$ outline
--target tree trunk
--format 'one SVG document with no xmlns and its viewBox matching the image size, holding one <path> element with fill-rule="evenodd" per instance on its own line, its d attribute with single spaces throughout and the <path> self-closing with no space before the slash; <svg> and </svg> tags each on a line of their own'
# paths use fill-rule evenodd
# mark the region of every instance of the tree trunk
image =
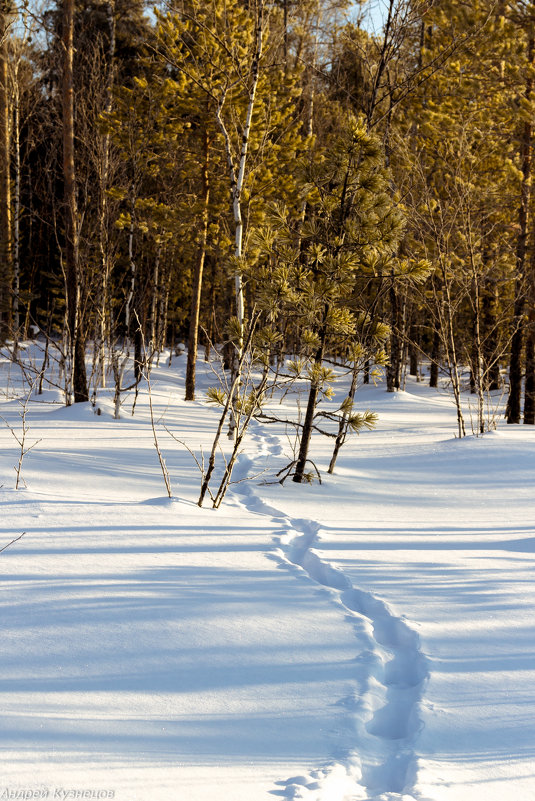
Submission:
<svg viewBox="0 0 535 801">
<path fill-rule="evenodd" d="M 217 264 L 215 258 L 212 258 L 211 261 L 209 301 L 209 315 L 207 329 L 205 336 L 205 345 L 204 360 L 209 363 L 211 351 L 211 346 L 214 338 L 214 334 L 217 329 L 216 320 L 217 279 Z"/>
<path fill-rule="evenodd" d="M 417 327 L 412 323 L 410 328 L 408 348 L 409 364 L 409 374 L 412 376 L 418 377 L 419 360 L 418 333 Z"/>
<path fill-rule="evenodd" d="M 168 335 L 167 331 L 168 327 L 169 302 L 171 283 L 171 271 L 166 263 L 164 271 L 165 277 L 163 283 L 161 297 L 159 317 L 159 335 L 160 349 L 162 350 L 166 347 L 168 339 Z M 171 352 L 174 345 L 174 336 L 171 345 Z"/>
<path fill-rule="evenodd" d="M 20 233 L 21 211 L 21 158 L 20 135 L 20 91 L 17 80 L 15 80 L 14 95 L 14 144 L 15 166 L 13 235 L 13 333 L 16 344 L 19 340 L 21 334 L 20 315 L 20 275 L 21 271 L 20 254 Z"/>
<path fill-rule="evenodd" d="M 160 272 L 162 245 L 158 244 L 156 250 L 152 280 L 152 296 L 150 316 L 150 335 L 151 351 L 159 351 L 159 338 L 158 334 L 159 328 L 159 311 L 161 304 L 161 296 L 163 292 L 162 282 Z"/>
<path fill-rule="evenodd" d="M 498 329 L 497 318 L 498 295 L 496 282 L 489 278 L 485 282 L 481 296 L 481 303 L 482 343 L 485 379 L 485 386 L 487 390 L 491 391 L 500 389 L 501 385 L 499 358 L 499 343 L 497 333 Z"/>
<path fill-rule="evenodd" d="M 138 319 L 138 324 L 134 332 L 133 341 L 134 339 L 134 375 L 136 383 L 139 384 L 143 376 L 143 369 L 146 359 L 146 355 L 143 348 L 144 340 L 142 325 L 143 323 Z"/>
<path fill-rule="evenodd" d="M 306 412 L 301 435 L 299 452 L 295 470 L 292 480 L 297 483 L 302 483 L 304 479 L 306 464 L 308 460 L 308 454 L 312 431 L 312 427 L 319 391 L 319 385 L 312 383 L 310 388 Z"/>
<path fill-rule="evenodd" d="M 10 159 L 10 112 L 8 78 L 8 53 L 7 14 L 0 12 L 0 343 L 9 336 L 11 327 L 11 313 L 12 249 Z"/>
<path fill-rule="evenodd" d="M 471 377 L 474 382 L 474 390 L 477 395 L 477 400 L 478 418 L 477 425 L 479 434 L 483 434 L 485 430 L 484 407 L 484 379 L 483 356 L 481 341 L 481 325 L 479 279 L 474 263 L 473 270 L 472 293 L 474 309 L 473 332 L 473 352 Z"/>
<path fill-rule="evenodd" d="M 348 429 L 349 412 L 344 412 L 340 421 L 336 438 L 335 444 L 327 472 L 333 474 L 339 452 L 346 440 Z M 354 365 L 352 373 L 352 379 L 347 398 L 353 403 L 357 387 L 359 370 L 357 365 Z"/>
<path fill-rule="evenodd" d="M 532 125 L 530 121 L 524 121 L 521 143 L 521 162 L 522 176 L 521 193 L 518 217 L 518 225 L 519 231 L 516 250 L 516 269 L 517 275 L 515 287 L 514 320 L 513 334 L 511 344 L 509 379 L 510 388 L 505 415 L 508 424 L 520 424 L 521 408 L 522 370 L 522 355 L 524 334 L 523 315 L 524 311 L 526 286 L 524 273 L 525 269 L 531 188 L 532 156 Z M 533 64 L 535 49 L 535 37 L 531 29 L 527 49 L 527 59 L 529 66 Z M 529 71 L 526 83 L 525 97 L 529 102 L 531 98 L 533 80 Z"/>
<path fill-rule="evenodd" d="M 243 240 L 243 232 L 242 197 L 243 192 L 253 116 L 256 104 L 256 97 L 260 73 L 260 62 L 263 50 L 264 24 L 264 0 L 259 0 L 257 9 L 255 49 L 252 58 L 250 72 L 250 83 L 248 103 L 241 141 L 241 148 L 237 160 L 234 154 L 230 134 L 222 116 L 223 108 L 227 98 L 227 91 L 223 94 L 220 100 L 216 115 L 217 121 L 223 135 L 229 171 L 234 222 L 234 255 L 237 266 L 242 258 Z M 239 324 L 243 327 L 245 313 L 242 275 L 239 266 L 236 270 L 235 283 L 235 295 L 236 313 Z M 242 339 L 239 346 L 240 356 L 243 345 Z"/>
<path fill-rule="evenodd" d="M 302 483 L 304 479 L 312 431 L 313 422 L 320 388 L 318 383 L 312 381 L 310 387 L 306 411 L 301 434 L 299 451 L 295 469 L 292 479 L 294 483 Z M 314 361 L 315 365 L 321 366 L 324 355 L 327 333 L 326 324 L 324 324 L 321 332 L 320 345 L 316 353 Z M 328 317 L 329 309 L 325 308 L 324 319 L 326 321 Z"/>
<path fill-rule="evenodd" d="M 101 274 L 100 298 L 98 342 L 98 382 L 102 388 L 106 386 L 105 346 L 107 335 L 108 305 L 108 288 L 110 272 L 110 255 L 108 207 L 108 200 L 107 193 L 109 181 L 110 150 L 111 138 L 109 132 L 102 136 L 102 149 L 100 162 L 99 187 L 99 243 Z M 115 0 L 110 0 L 106 4 L 109 32 L 108 60 L 106 77 L 107 83 L 106 90 L 107 94 L 105 111 L 108 115 L 112 112 L 115 66 L 115 48 L 116 44 L 115 27 Z"/>
<path fill-rule="evenodd" d="M 523 424 L 535 425 L 535 321 L 535 314 L 531 310 L 526 340 L 525 359 L 526 371 L 525 390 L 524 411 Z"/>
<path fill-rule="evenodd" d="M 74 402 L 84 402 L 89 399 L 85 365 L 85 345 L 83 337 L 81 314 L 81 287 L 79 257 L 79 233 L 74 154 L 73 40 L 74 18 L 74 0 L 63 0 L 63 34 L 64 56 L 62 84 L 63 136 L 64 207 L 65 213 L 65 265 L 67 308 L 67 323 L 69 339 L 69 352 L 71 364 L 72 388 Z"/>
<path fill-rule="evenodd" d="M 208 169 L 209 165 L 209 139 L 208 132 L 204 131 L 204 160 L 202 172 L 202 199 L 201 232 L 197 261 L 193 278 L 192 296 L 188 345 L 188 351 L 186 375 L 185 400 L 194 400 L 195 396 L 196 363 L 197 357 L 202 284 L 207 240 L 209 216 L 209 204 L 210 190 Z"/>
<path fill-rule="evenodd" d="M 446 271 L 444 270 L 443 275 L 445 296 L 443 302 L 443 307 L 441 317 L 441 323 L 445 356 L 449 375 L 452 385 L 457 414 L 457 421 L 459 438 L 463 438 L 466 434 L 464 419 L 462 408 L 461 383 L 460 368 L 457 353 L 457 348 L 455 335 L 456 331 L 453 315 L 453 309 L 449 284 L 447 280 Z"/>
<path fill-rule="evenodd" d="M 437 388 L 438 386 L 439 369 L 440 347 L 440 334 L 437 327 L 433 333 L 432 350 L 431 354 L 430 377 L 429 386 L 432 388 Z"/>
<path fill-rule="evenodd" d="M 391 324 L 390 347 L 390 355 L 389 362 L 386 369 L 387 387 L 387 392 L 393 392 L 399 390 L 400 386 L 402 351 L 402 337 L 400 336 L 401 320 L 399 305 L 399 299 L 394 284 L 393 277 L 389 291 L 391 304 Z"/>
<path fill-rule="evenodd" d="M 528 300 L 529 309 L 528 316 L 528 322 L 526 330 L 525 365 L 525 387 L 524 410 L 523 420 L 524 424 L 535 425 L 535 241 L 532 241 L 530 262 Z"/>
<path fill-rule="evenodd" d="M 232 370 L 237 370 L 242 361 L 245 308 L 243 277 L 240 263 L 242 258 L 244 229 L 242 209 L 242 200 L 254 112 L 256 107 L 257 92 L 260 75 L 260 63 L 263 51 L 264 35 L 264 16 L 265 0 L 258 0 L 256 9 L 255 34 L 255 48 L 252 56 L 249 77 L 248 101 L 241 141 L 239 156 L 235 153 L 229 131 L 222 115 L 228 92 L 228 87 L 221 96 L 216 113 L 216 119 L 224 139 L 226 155 L 229 171 L 232 207 L 234 222 L 235 296 L 236 314 L 240 329 L 237 350 L 233 354 Z M 229 422 L 228 438 L 233 439 L 236 435 L 235 416 L 232 407 Z M 240 383 L 238 379 L 238 396 Z"/>
<path fill-rule="evenodd" d="M 125 326 L 127 342 L 131 340 L 132 308 L 136 287 L 136 262 L 134 256 L 135 211 L 135 203 L 136 189 L 133 183 L 131 187 L 130 210 L 130 220 L 128 236 L 128 256 L 130 272 L 130 284 L 125 305 Z"/>
</svg>

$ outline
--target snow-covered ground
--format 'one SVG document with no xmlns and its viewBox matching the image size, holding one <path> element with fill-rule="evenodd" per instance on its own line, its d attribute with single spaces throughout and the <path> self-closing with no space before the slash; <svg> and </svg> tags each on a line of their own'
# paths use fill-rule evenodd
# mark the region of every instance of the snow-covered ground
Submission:
<svg viewBox="0 0 535 801">
<path fill-rule="evenodd" d="M 455 411 L 449 397 L 413 380 L 395 396 L 373 386 L 358 389 L 362 407 L 379 412 L 378 428 L 352 439 L 341 452 L 334 476 L 325 476 L 332 440 L 317 437 L 312 453 L 323 474 L 322 486 L 266 483 L 292 456 L 283 427 L 254 425 L 237 467 L 237 478 L 266 471 L 262 478 L 234 484 L 219 511 L 196 507 L 201 477 L 189 453 L 167 434 L 165 426 L 194 450 L 210 445 L 218 412 L 203 401 L 183 402 L 184 356 L 152 374 L 153 401 L 158 432 L 175 498 L 167 499 L 152 437 L 147 394 L 142 391 L 133 418 L 126 402 L 121 420 L 111 419 L 111 400 L 101 391 L 98 417 L 89 404 L 63 408 L 58 391 L 51 389 L 29 403 L 27 444 L 40 440 L 24 459 L 22 473 L 28 488 L 14 489 L 18 447 L 7 425 L 0 426 L 0 547 L 25 534 L 0 554 L 1 650 L 0 798 L 115 798 L 121 801 L 268 801 L 269 797 L 310 801 L 502 801 L 535 799 L 535 431 L 526 426 L 503 426 L 481 438 L 456 439 Z M 20 373 L 4 360 L 0 366 L 0 415 L 20 434 Z M 214 383 L 212 374 L 199 364 L 201 387 Z"/>
</svg>

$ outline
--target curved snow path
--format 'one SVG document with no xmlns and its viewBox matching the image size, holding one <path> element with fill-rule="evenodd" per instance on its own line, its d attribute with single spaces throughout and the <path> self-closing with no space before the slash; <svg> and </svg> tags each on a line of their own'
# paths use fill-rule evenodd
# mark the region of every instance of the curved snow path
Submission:
<svg viewBox="0 0 535 801">
<path fill-rule="evenodd" d="M 362 649 L 355 661 L 355 672 L 359 688 L 358 694 L 335 701 L 347 709 L 355 734 L 355 749 L 326 767 L 279 783 L 282 789 L 273 793 L 287 799 L 305 799 L 309 801 L 414 801 L 410 791 L 415 779 L 413 742 L 422 725 L 418 711 L 428 673 L 425 657 L 421 651 L 418 634 L 400 617 L 393 614 L 386 603 L 372 594 L 355 587 L 339 567 L 331 564 L 315 546 L 321 543 L 321 526 L 314 520 L 289 517 L 279 510 L 267 504 L 256 495 L 250 482 L 239 483 L 234 491 L 247 511 L 271 517 L 279 532 L 274 538 L 275 550 L 272 557 L 297 572 L 302 573 L 329 590 L 332 600 L 340 605 L 344 613 L 350 617 Z M 278 437 L 256 433 L 253 428 L 252 435 L 258 447 L 258 455 L 279 456 L 282 450 Z M 237 467 L 239 474 L 245 478 L 254 462 L 249 456 L 240 455 Z"/>
</svg>

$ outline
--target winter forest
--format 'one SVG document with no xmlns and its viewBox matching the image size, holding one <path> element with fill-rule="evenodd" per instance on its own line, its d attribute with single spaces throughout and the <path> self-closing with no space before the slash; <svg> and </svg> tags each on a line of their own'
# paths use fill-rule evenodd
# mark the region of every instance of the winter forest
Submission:
<svg viewBox="0 0 535 801">
<path fill-rule="evenodd" d="M 345 1 L 164 3 L 149 13 L 142 2 L 112 2 L 19 4 L 3 2 L 1 63 L 0 290 L 2 341 L 19 342 L 37 331 L 63 362 L 66 403 L 86 401 L 111 379 L 121 391 L 121 361 L 128 352 L 136 362 L 136 377 L 163 347 L 181 342 L 188 345 L 186 399 L 194 399 L 196 354 L 222 346 L 228 366 L 241 357 L 246 340 L 271 365 L 292 354 L 297 374 L 307 374 L 313 394 L 326 390 L 330 377 L 320 368 L 325 358 L 360 372 L 368 382 L 375 366 L 385 366 L 387 391 L 401 388 L 406 370 L 416 376 L 422 359 L 431 364 L 430 385 L 436 387 L 440 371 L 447 373 L 457 402 L 459 437 L 467 433 L 459 398 L 467 368 L 471 391 L 479 400 L 478 430 L 490 427 L 484 411 L 488 391 L 504 387 L 508 423 L 535 423 L 533 312 L 534 256 L 531 207 L 534 11 L 530 2 L 433 2 L 429 0 L 390 0 L 380 17 Z"/>
<path fill-rule="evenodd" d="M 531 801 L 535 796 L 535 318 L 535 1 L 519 0 L 0 0 L 0 696 L 0 799 L 97 798 L 138 801 Z"/>
</svg>

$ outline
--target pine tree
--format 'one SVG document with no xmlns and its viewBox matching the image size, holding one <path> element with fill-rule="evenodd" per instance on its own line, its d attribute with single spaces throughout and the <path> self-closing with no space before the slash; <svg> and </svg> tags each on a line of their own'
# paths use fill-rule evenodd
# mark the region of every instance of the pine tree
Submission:
<svg viewBox="0 0 535 801">
<path fill-rule="evenodd" d="M 431 70 L 419 93 L 413 95 L 404 109 L 396 139 L 395 172 L 399 190 L 406 199 L 411 247 L 419 251 L 435 265 L 435 274 L 423 302 L 435 323 L 427 338 L 436 362 L 439 342 L 453 388 L 457 408 L 460 437 L 465 431 L 461 405 L 462 365 L 471 365 L 472 386 L 478 397 L 478 428 L 482 430 L 484 393 L 493 383 L 505 352 L 506 337 L 499 336 L 508 312 L 508 294 L 502 291 L 500 305 L 495 302 L 497 282 L 506 287 L 514 272 L 514 248 L 513 225 L 520 174 L 515 163 L 514 122 L 503 64 L 517 62 L 518 45 L 510 24 L 486 1 L 463 6 L 453 1 L 439 4 L 428 13 L 422 44 L 422 70 Z M 432 67 L 446 50 L 451 54 L 438 72 Z M 436 385 L 438 364 L 431 377 Z"/>
<path fill-rule="evenodd" d="M 355 348 L 374 324 L 356 291 L 359 279 L 374 277 L 392 268 L 403 229 L 403 220 L 388 192 L 389 175 L 384 166 L 384 153 L 377 138 L 367 132 L 364 121 L 348 118 L 345 129 L 324 153 L 313 152 L 304 162 L 302 177 L 308 212 L 303 222 L 281 209 L 272 221 L 272 228 L 259 243 L 259 252 L 271 252 L 271 258 L 264 268 L 262 279 L 267 294 L 265 302 L 273 318 L 284 312 L 298 332 L 303 358 L 291 366 L 297 376 L 306 376 L 309 385 L 308 398 L 303 422 L 299 426 L 299 450 L 293 472 L 293 481 L 300 483 L 311 476 L 306 471 L 312 432 L 325 415 L 317 410 L 320 397 L 331 398 L 335 373 L 323 363 L 328 354 L 345 350 L 355 355 Z M 351 398 L 341 406 L 338 414 L 326 417 L 337 422 L 342 416 L 354 430 L 374 422 L 373 416 L 355 414 Z"/>
</svg>

